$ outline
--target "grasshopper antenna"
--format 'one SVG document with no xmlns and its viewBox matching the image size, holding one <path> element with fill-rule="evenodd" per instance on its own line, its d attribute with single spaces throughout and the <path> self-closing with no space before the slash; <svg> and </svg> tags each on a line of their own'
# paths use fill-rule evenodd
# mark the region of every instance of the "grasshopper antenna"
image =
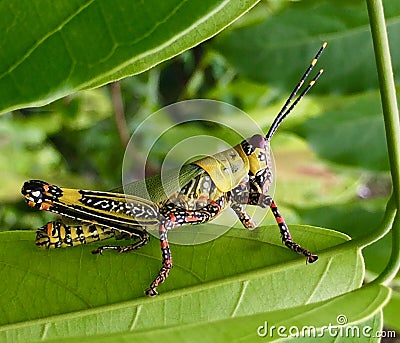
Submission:
<svg viewBox="0 0 400 343">
<path fill-rule="evenodd" d="M 269 130 L 266 135 L 266 140 L 270 141 L 273 135 L 281 123 L 286 117 L 293 109 L 298 103 L 308 92 L 318 79 L 323 72 L 322 68 L 310 82 L 306 88 L 302 91 L 289 108 L 288 107 L 302 86 L 318 60 L 323 51 L 327 47 L 327 42 L 324 42 L 311 62 L 309 66 L 292 92 L 288 98 L 280 111 L 276 117 Z"/>
</svg>

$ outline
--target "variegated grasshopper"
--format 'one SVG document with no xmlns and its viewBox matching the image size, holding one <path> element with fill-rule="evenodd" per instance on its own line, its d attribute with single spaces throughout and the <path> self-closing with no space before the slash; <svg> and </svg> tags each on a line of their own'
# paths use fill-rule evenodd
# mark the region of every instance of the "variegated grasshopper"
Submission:
<svg viewBox="0 0 400 343">
<path fill-rule="evenodd" d="M 168 231 L 178 226 L 209 222 L 228 207 L 232 208 L 245 228 L 253 229 L 256 225 L 245 210 L 245 205 L 254 205 L 263 208 L 270 207 L 278 225 L 283 243 L 294 252 L 305 255 L 308 263 L 316 262 L 318 257 L 293 241 L 289 230 L 272 197 L 267 194 L 273 179 L 270 152 L 270 141 L 280 124 L 315 83 L 322 73 L 322 68 L 299 95 L 295 98 L 327 44 L 323 44 L 276 117 L 265 137 L 257 134 L 230 149 L 185 165 L 179 170 L 179 180 L 181 188 L 168 196 L 159 191 L 161 182 L 158 175 L 145 180 L 146 184 L 157 196 L 150 201 L 140 196 L 139 188 L 134 182 L 130 187 L 130 194 L 61 188 L 38 180 L 27 181 L 23 186 L 22 192 L 29 206 L 49 211 L 80 221 L 80 225 L 67 225 L 61 221 L 50 222 L 37 230 L 36 245 L 42 248 L 58 248 L 79 245 L 112 237 L 138 239 L 135 243 L 125 246 L 101 246 L 92 252 L 99 255 L 108 248 L 122 253 L 138 249 L 147 244 L 149 240 L 148 228 L 157 225 L 162 253 L 162 267 L 146 292 L 148 296 L 158 295 L 157 288 L 167 278 L 172 267 L 172 258 L 167 236 Z"/>
</svg>

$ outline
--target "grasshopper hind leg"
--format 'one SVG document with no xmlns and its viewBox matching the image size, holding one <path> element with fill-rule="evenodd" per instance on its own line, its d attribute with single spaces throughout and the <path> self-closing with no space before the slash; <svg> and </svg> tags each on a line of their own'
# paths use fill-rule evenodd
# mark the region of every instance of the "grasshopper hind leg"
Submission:
<svg viewBox="0 0 400 343">
<path fill-rule="evenodd" d="M 169 246 L 167 235 L 167 230 L 174 228 L 174 222 L 168 218 L 164 223 L 160 224 L 159 229 L 159 233 L 160 243 L 162 254 L 162 266 L 158 273 L 156 277 L 153 281 L 150 286 L 145 292 L 146 296 L 153 297 L 158 294 L 157 288 L 159 284 L 163 283 L 168 276 L 170 271 L 172 267 L 172 257 L 171 252 Z"/>
<path fill-rule="evenodd" d="M 170 249 L 167 235 L 168 231 L 178 226 L 189 224 L 193 225 L 203 223 L 209 221 L 221 212 L 222 207 L 224 204 L 224 200 L 222 197 L 216 200 L 209 203 L 209 204 L 198 210 L 190 210 L 183 208 L 176 207 L 174 203 L 171 203 L 164 205 L 162 214 L 164 218 L 159 226 L 159 236 L 162 255 L 162 266 L 153 282 L 151 283 L 149 288 L 145 292 L 147 296 L 153 297 L 158 294 L 157 287 L 166 280 L 173 265 L 171 250 Z"/>
<path fill-rule="evenodd" d="M 150 239 L 149 235 L 146 231 L 142 231 L 140 234 L 134 233 L 129 233 L 125 231 L 121 232 L 122 231 L 116 231 L 115 236 L 116 239 L 136 239 L 139 235 L 139 241 L 126 246 L 108 245 L 101 246 L 96 249 L 92 251 L 92 254 L 102 254 L 106 250 L 114 250 L 119 253 L 123 253 L 128 252 L 139 249 L 148 243 Z"/>
</svg>

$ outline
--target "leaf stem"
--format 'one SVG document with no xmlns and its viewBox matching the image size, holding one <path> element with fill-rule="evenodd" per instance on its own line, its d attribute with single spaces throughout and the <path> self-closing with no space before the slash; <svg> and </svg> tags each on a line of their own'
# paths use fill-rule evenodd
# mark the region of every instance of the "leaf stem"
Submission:
<svg viewBox="0 0 400 343">
<path fill-rule="evenodd" d="M 121 82 L 117 81 L 110 84 L 111 90 L 111 98 L 114 109 L 114 115 L 119 135 L 122 144 L 125 148 L 128 145 L 130 137 L 129 132 L 126 121 L 123 101 L 122 99 L 120 83 Z"/>
<path fill-rule="evenodd" d="M 376 279 L 371 282 L 373 283 L 380 284 L 384 284 L 388 285 L 390 282 L 396 275 L 399 270 L 400 266 L 400 257 L 399 259 L 400 251 L 400 215 L 398 210 L 393 223 L 392 230 L 392 250 L 390 259 L 386 267 Z"/>
<path fill-rule="evenodd" d="M 367 0 L 367 5 L 375 54 L 381 97 L 386 136 L 389 159 L 393 188 L 393 192 L 390 200 L 387 206 L 386 216 L 395 211 L 397 212 L 392 225 L 382 225 L 369 236 L 369 241 L 372 242 L 387 234 L 391 227 L 393 236 L 392 243 L 392 252 L 390 260 L 384 271 L 372 282 L 387 283 L 396 275 L 400 267 L 400 218 L 399 214 L 400 204 L 400 146 L 399 142 L 400 132 L 400 124 L 395 85 L 393 75 L 389 45 L 384 15 L 383 5 L 381 0 Z M 389 218 L 384 218 L 385 222 Z"/>
</svg>

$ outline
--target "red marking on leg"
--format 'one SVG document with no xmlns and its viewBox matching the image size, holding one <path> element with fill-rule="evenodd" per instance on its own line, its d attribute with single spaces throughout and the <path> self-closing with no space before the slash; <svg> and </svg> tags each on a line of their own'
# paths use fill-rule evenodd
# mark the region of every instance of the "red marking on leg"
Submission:
<svg viewBox="0 0 400 343">
<path fill-rule="evenodd" d="M 218 207 L 218 208 L 220 212 L 221 207 L 216 201 L 212 200 L 210 201 L 210 205 Z"/>
<path fill-rule="evenodd" d="M 280 224 L 284 223 L 284 220 L 281 216 L 277 217 L 279 216 L 275 217 L 277 223 Z"/>
<path fill-rule="evenodd" d="M 160 244 L 162 249 L 170 247 L 169 246 L 169 245 L 168 241 L 161 241 Z"/>
<path fill-rule="evenodd" d="M 196 222 L 200 219 L 196 216 L 194 215 L 189 215 L 186 217 L 186 221 L 189 222 Z"/>
<path fill-rule="evenodd" d="M 170 269 L 172 266 L 172 259 L 168 259 L 164 261 L 163 262 L 163 263 L 166 267 Z"/>
<path fill-rule="evenodd" d="M 46 203 L 42 203 L 40 206 L 40 210 L 50 210 L 48 209 L 52 206 L 50 204 Z"/>
<path fill-rule="evenodd" d="M 175 223 L 176 222 L 176 218 L 174 214 L 173 213 L 169 213 L 169 218 L 172 223 Z"/>
<path fill-rule="evenodd" d="M 31 207 L 35 207 L 36 204 L 34 203 L 36 202 L 30 201 L 29 200 L 28 205 Z"/>
</svg>

